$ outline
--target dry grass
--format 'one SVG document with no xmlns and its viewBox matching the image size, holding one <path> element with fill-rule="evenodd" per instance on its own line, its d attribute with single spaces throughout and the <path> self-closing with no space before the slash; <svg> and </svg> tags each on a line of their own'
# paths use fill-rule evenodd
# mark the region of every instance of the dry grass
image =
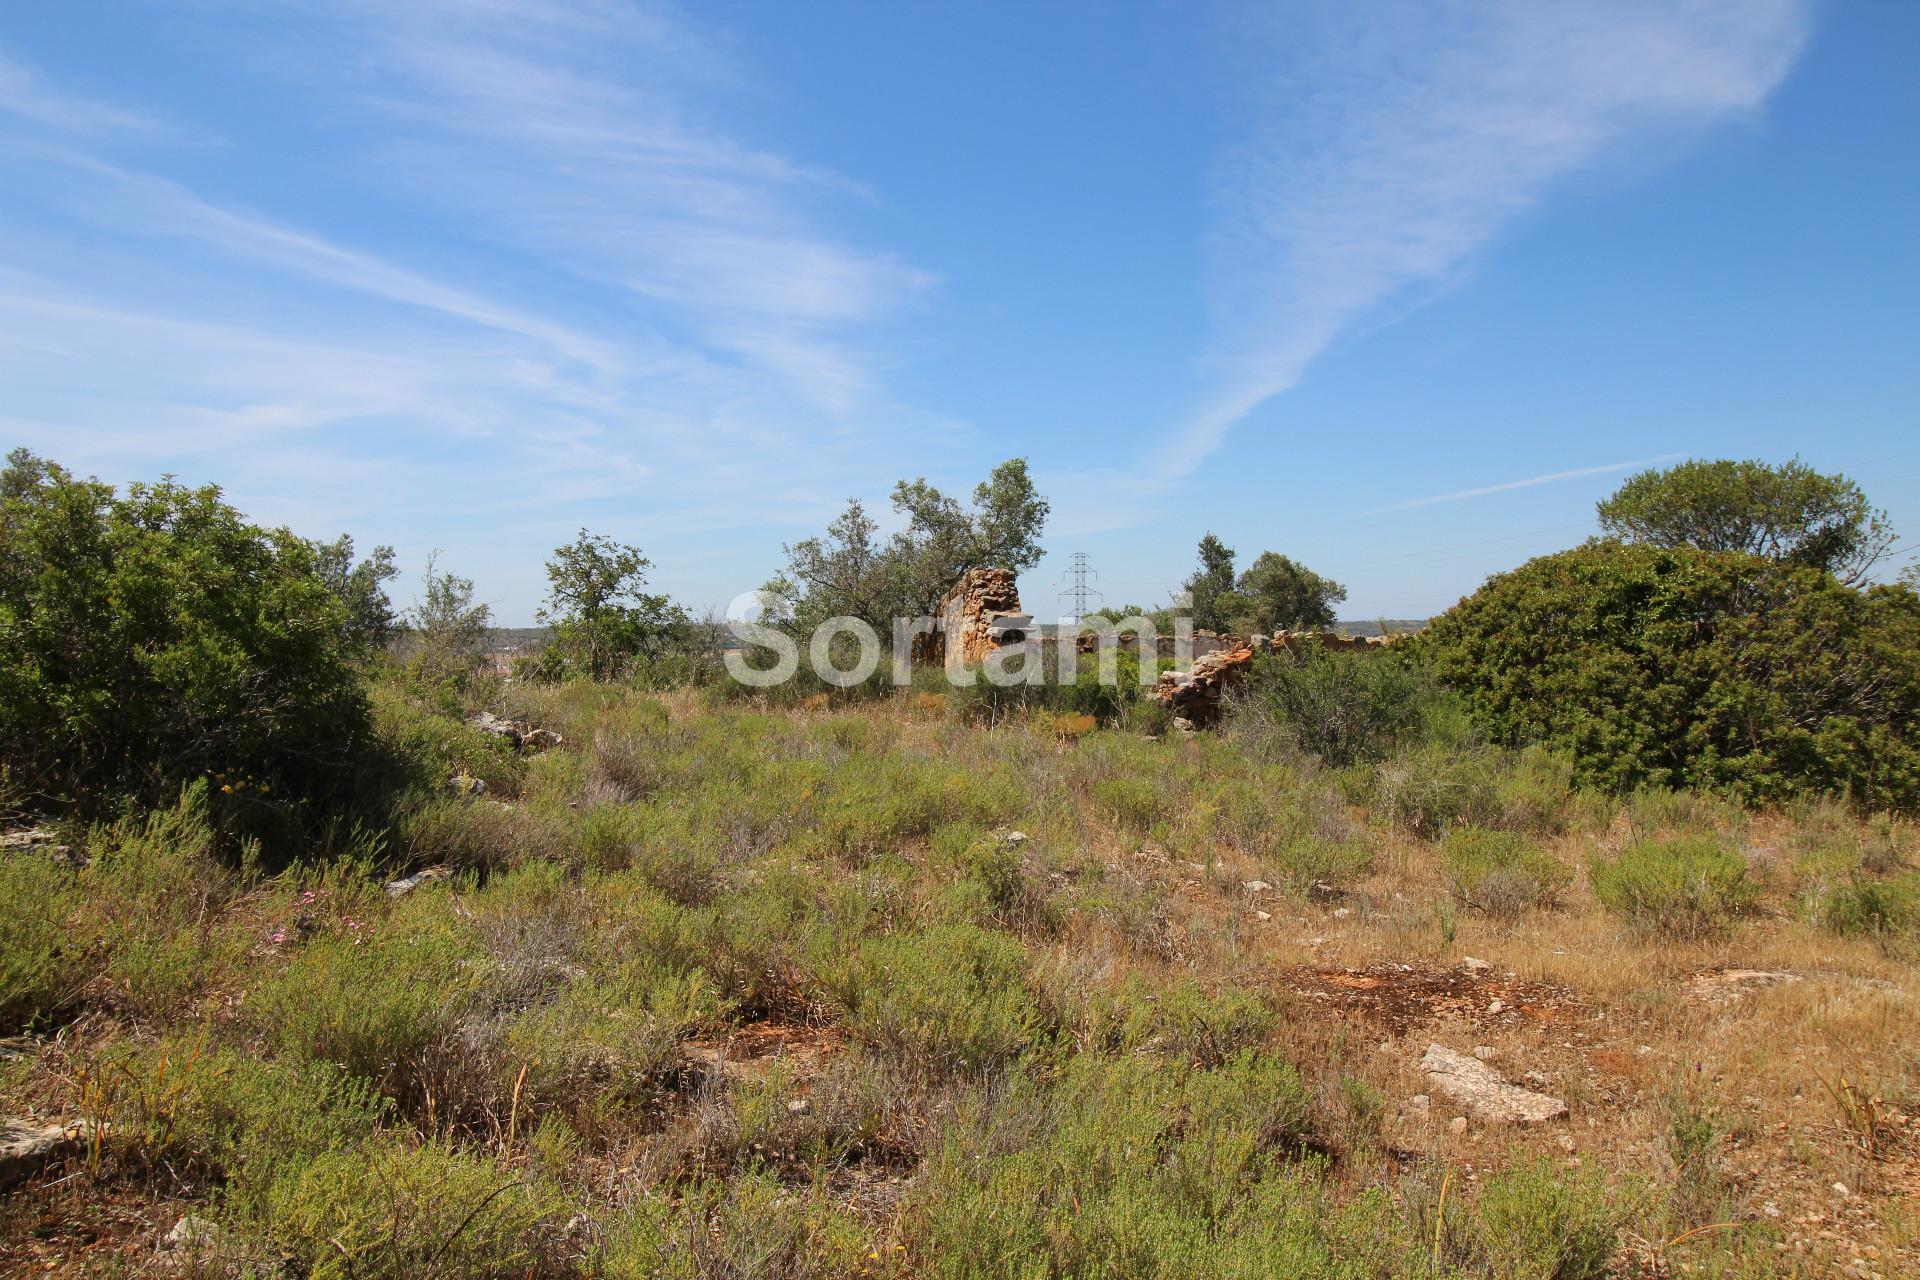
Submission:
<svg viewBox="0 0 1920 1280">
<path fill-rule="evenodd" d="M 180 1105 L 165 1134 L 133 1121 L 132 1084 L 102 1098 L 87 1065 L 120 1060 L 150 1088 L 157 1047 L 189 1036 L 263 1064 L 262 1096 L 281 1097 L 278 1072 L 336 1069 L 387 1096 L 378 1126 L 352 1139 L 383 1177 L 447 1177 L 478 1201 L 474 1230 L 521 1274 L 981 1274 L 1005 1239 L 963 1236 L 964 1206 L 1014 1194 L 1012 1133 L 1033 1145 L 1138 1122 L 1100 1075 L 1146 1070 L 1139 1088 L 1195 1099 L 1245 1055 L 1299 1068 L 1314 1160 L 1274 1148 L 1237 1172 L 1246 1201 L 1287 1219 L 1286 1249 L 1352 1251 L 1331 1213 L 1274 1207 L 1340 1203 L 1365 1229 L 1379 1274 L 1429 1275 L 1434 1246 L 1463 1273 L 1510 1266 L 1485 1238 L 1478 1207 L 1572 1196 L 1570 1214 L 1596 1212 L 1578 1169 L 1608 1185 L 1615 1267 L 1690 1265 L 1696 1274 L 1904 1274 L 1920 1267 L 1920 975 L 1911 937 L 1836 935 L 1807 907 L 1828 884 L 1901 873 L 1913 846 L 1906 827 L 1824 806 L 1757 814 L 1685 795 L 1484 807 L 1567 870 L 1555 893 L 1495 914 L 1458 902 L 1441 845 L 1368 806 L 1353 777 L 1251 759 L 1228 737 L 1155 741 L 1052 719 L 988 729 L 966 727 L 924 694 L 848 709 L 718 710 L 701 695 L 515 690 L 515 713 L 562 730 L 568 747 L 521 764 L 508 802 L 421 798 L 413 855 L 475 870 L 390 902 L 372 869 L 263 881 L 231 868 L 194 874 L 204 944 L 167 970 L 166 1000 L 128 1001 L 144 961 L 107 936 L 99 981 L 63 1001 L 0 1070 L 8 1113 L 67 1119 L 89 1109 L 114 1125 L 101 1161 L 58 1164 L 6 1199 L 0 1262 L 57 1274 L 180 1261 L 163 1236 L 187 1209 L 220 1219 L 239 1259 L 279 1249 L 324 1273 L 338 1253 L 292 1226 L 339 1212 L 352 1177 L 248 1166 L 210 1104 Z M 1756 912 L 1696 937 L 1659 936 L 1614 916 L 1594 897 L 1588 867 L 1642 840 L 1713 838 L 1742 858 L 1757 886 Z M 1570 1119 L 1529 1131 L 1456 1125 L 1416 1065 L 1429 1040 L 1481 1053 L 1504 1075 L 1567 1100 Z M 1165 1241 L 1268 1240 L 1178 1181 L 1151 1183 Z M 146 888 L 79 877 L 49 909 L 73 921 Z M 443 1219 L 419 1210 L 420 1239 L 384 1241 L 380 1257 L 441 1259 Z M 1096 1240 L 1059 1238 L 1054 1264 L 1114 1265 Z M 330 1104 L 294 1101 L 299 1124 L 325 1127 Z M 223 1181 L 271 1207 L 245 1213 Z"/>
</svg>

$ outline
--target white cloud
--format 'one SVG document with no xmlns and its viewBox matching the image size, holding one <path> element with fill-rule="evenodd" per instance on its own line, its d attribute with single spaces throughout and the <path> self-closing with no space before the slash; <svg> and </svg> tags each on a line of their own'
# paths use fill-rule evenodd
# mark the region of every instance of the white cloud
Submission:
<svg viewBox="0 0 1920 1280">
<path fill-rule="evenodd" d="M 1202 362 L 1209 390 L 1155 468 L 1163 477 L 1190 473 L 1255 407 L 1295 385 L 1311 362 L 1343 334 L 1413 289 L 1439 287 L 1555 185 L 1628 141 L 1704 127 L 1760 106 L 1785 76 L 1803 44 L 1810 18 L 1807 0 L 1468 0 L 1438 4 L 1391 0 L 1378 4 L 1320 8 L 1273 38 L 1284 49 L 1252 135 L 1223 163 L 1212 297 L 1214 337 Z"/>
<path fill-rule="evenodd" d="M 1408 500 L 1373 509 L 1364 514 L 1373 515 L 1471 499 L 1573 479 L 1618 472 L 1656 465 L 1683 457 L 1682 453 L 1671 453 L 1649 458 L 1563 470 L 1522 479 L 1481 486 Z"/>
<path fill-rule="evenodd" d="M 63 92 L 49 85 L 25 66 L 0 53 L 0 112 L 9 113 L 55 130 L 78 133 L 132 132 L 148 134 L 160 128 L 154 118 L 129 109 L 83 96 Z"/>
</svg>

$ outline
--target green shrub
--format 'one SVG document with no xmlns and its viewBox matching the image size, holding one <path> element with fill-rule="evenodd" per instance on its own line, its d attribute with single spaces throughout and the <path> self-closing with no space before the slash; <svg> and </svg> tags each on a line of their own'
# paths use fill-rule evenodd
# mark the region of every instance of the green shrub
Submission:
<svg viewBox="0 0 1920 1280">
<path fill-rule="evenodd" d="M 1743 555 L 1594 542 L 1497 576 L 1409 643 L 1409 654 L 1467 697 L 1476 719 L 1497 744 L 1547 743 L 1573 756 L 1577 782 L 1616 791 L 1647 785 L 1730 791 L 1757 800 L 1842 792 L 1860 805 L 1909 810 L 1920 802 L 1920 595 L 1902 585 L 1853 590 L 1823 571 Z"/>
<path fill-rule="evenodd" d="M 76 909 L 76 874 L 46 853 L 30 849 L 0 852 L 0 1033 L 8 1034 L 45 1022 L 67 1006 L 86 979 L 88 968 L 81 955 L 73 954 L 68 935 L 68 915 Z"/>
<path fill-rule="evenodd" d="M 287 964 L 266 976 L 247 993 L 242 1012 L 278 1051 L 298 1058 L 330 1062 L 406 1100 L 418 1089 L 423 1059 L 447 1043 L 483 991 L 492 966 L 473 932 L 450 918 L 442 901 L 417 893 L 378 929 L 366 926 L 322 935 L 303 945 Z"/>
<path fill-rule="evenodd" d="M 1383 758 L 1401 746 L 1436 736 L 1450 737 L 1459 719 L 1446 694 L 1429 675 L 1389 654 L 1337 652 L 1309 645 L 1298 659 L 1283 651 L 1258 659 L 1232 706 L 1233 725 L 1240 735 L 1266 745 L 1279 743 L 1316 756 L 1334 769 Z"/>
<path fill-rule="evenodd" d="M 1097 810 L 1123 828 L 1143 833 L 1148 832 L 1171 813 L 1172 799 L 1155 780 L 1142 777 L 1121 776 L 1097 779 L 1088 786 L 1089 797 Z"/>
<path fill-rule="evenodd" d="M 1477 1247 L 1474 1272 L 1498 1280 L 1600 1280 L 1611 1273 L 1610 1264 L 1630 1201 L 1609 1189 L 1601 1172 L 1589 1163 L 1573 1177 L 1564 1177 L 1543 1160 L 1519 1165 L 1488 1179 L 1480 1194 L 1473 1236 Z"/>
<path fill-rule="evenodd" d="M 605 1225 L 604 1242 L 592 1259 L 592 1273 L 614 1280 L 716 1280 L 721 1277 L 782 1277 L 791 1280 L 836 1280 L 840 1277 L 887 1274 L 894 1262 L 879 1263 L 868 1229 L 824 1192 L 802 1193 L 782 1184 L 770 1174 L 750 1173 L 723 1181 L 713 1180 L 689 1186 L 677 1203 L 640 1197 Z"/>
<path fill-rule="evenodd" d="M 1885 937 L 1912 933 L 1920 929 L 1920 873 L 1882 879 L 1859 877 L 1828 891 L 1819 904 L 1819 914 L 1826 927 L 1835 933 L 1872 935 Z"/>
<path fill-rule="evenodd" d="M 376 1131 L 386 1107 L 365 1082 L 356 1080 L 329 1064 L 275 1062 L 233 1048 L 209 1045 L 206 1040 L 175 1037 L 156 1044 L 118 1049 L 99 1069 L 111 1098 L 115 1138 L 135 1145 L 150 1161 L 212 1175 L 219 1182 L 221 1207 L 248 1218 L 265 1219 L 276 1190 L 323 1154 L 354 1150 Z"/>
<path fill-rule="evenodd" d="M 205 784 L 192 785 L 174 807 L 95 829 L 88 843 L 93 856 L 81 879 L 90 905 L 84 927 L 94 930 L 91 951 L 100 958 L 101 996 L 124 1011 L 158 1020 L 179 1011 L 224 975 L 232 974 L 258 940 L 245 925 L 226 916 L 225 907 L 242 892 L 243 880 L 216 855 L 217 837 L 207 813 Z"/>
<path fill-rule="evenodd" d="M 1710 935 L 1755 908 L 1757 892 L 1745 859 L 1709 837 L 1635 842 L 1614 859 L 1596 857 L 1589 865 L 1589 877 L 1596 897 L 1609 910 L 1636 927 L 1678 938 Z"/>
<path fill-rule="evenodd" d="M 1308 1165 L 1295 1163 L 1309 1138 L 1310 1094 L 1290 1063 L 1244 1051 L 1211 1070 L 1147 1058 L 1075 1057 L 1049 1090 L 1022 1080 L 962 1111 L 923 1179 L 915 1255 L 927 1259 L 934 1274 L 951 1277 L 1357 1275 L 1400 1274 L 1394 1262 L 1413 1263 L 1418 1244 L 1383 1194 L 1365 1193 L 1336 1210 Z"/>
<path fill-rule="evenodd" d="M 193 490 L 169 480 L 115 491 L 16 449 L 0 479 L 0 772 L 38 804 L 100 813 L 118 806 L 120 797 L 167 804 L 188 780 L 220 774 L 234 806 L 286 813 L 299 796 L 339 795 L 371 751 L 370 717 L 349 610 L 322 578 L 313 546 L 289 532 L 250 526 L 209 487 Z"/>
<path fill-rule="evenodd" d="M 1336 892 L 1345 888 L 1365 873 L 1371 864 L 1374 851 L 1363 839 L 1330 840 L 1303 835 L 1272 851 L 1260 866 L 1288 892 L 1301 896 Z"/>
<path fill-rule="evenodd" d="M 854 1035 L 876 1052 L 950 1071 L 985 1071 L 1026 1050 L 1036 1029 L 1037 1009 L 1024 987 L 1025 953 L 1017 939 L 963 923 L 916 933 L 900 933 L 863 942 L 845 978 L 837 985 Z"/>
<path fill-rule="evenodd" d="M 446 1145 L 407 1146 L 397 1139 L 319 1156 L 296 1178 L 276 1185 L 271 1211 L 272 1233 L 311 1280 L 353 1280 L 364 1276 L 451 1277 L 520 1277 L 562 1273 L 570 1205 L 552 1185 L 516 1175 Z"/>
<path fill-rule="evenodd" d="M 1553 856 L 1516 833 L 1463 826 L 1447 833 L 1442 843 L 1442 857 L 1454 896 L 1461 902 L 1493 915 L 1515 917 L 1534 907 L 1554 904 L 1571 877 L 1571 870 Z"/>
</svg>

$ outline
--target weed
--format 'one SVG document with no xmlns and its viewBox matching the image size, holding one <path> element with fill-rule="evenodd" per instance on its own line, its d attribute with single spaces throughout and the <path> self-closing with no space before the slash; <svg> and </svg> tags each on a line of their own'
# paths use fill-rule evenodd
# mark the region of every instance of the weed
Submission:
<svg viewBox="0 0 1920 1280">
<path fill-rule="evenodd" d="M 1553 905 L 1571 878 L 1571 870 L 1551 855 L 1516 833 L 1465 826 L 1447 833 L 1442 844 L 1442 857 L 1454 897 L 1462 903 L 1492 915 L 1514 918 L 1535 907 Z"/>
</svg>

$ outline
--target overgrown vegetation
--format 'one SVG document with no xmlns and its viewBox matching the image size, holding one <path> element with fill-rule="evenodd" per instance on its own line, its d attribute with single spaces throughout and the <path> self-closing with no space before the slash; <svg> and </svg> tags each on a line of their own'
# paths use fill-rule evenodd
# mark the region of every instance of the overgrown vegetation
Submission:
<svg viewBox="0 0 1920 1280">
<path fill-rule="evenodd" d="M 619 615 L 576 609 L 596 629 L 544 682 L 494 677 L 471 583 L 433 569 L 403 649 L 373 662 L 342 637 L 376 625 L 383 563 L 249 529 L 207 493 L 168 492 L 157 528 L 117 529 L 112 498 L 16 458 L 6 532 L 94 527 L 173 567 L 185 604 L 254 580 L 215 572 L 200 526 L 254 546 L 259 579 L 335 630 L 329 660 L 361 704 L 356 739 L 386 772 L 352 807 L 245 765 L 193 760 L 164 775 L 99 771 L 88 804 L 29 794 L 51 824 L 0 847 L 0 1088 L 7 1114 L 80 1122 L 86 1137 L 0 1201 L 0 1267 L 28 1270 L 58 1258 L 195 1275 L 595 1277 L 1261 1275 L 1393 1277 L 1820 1274 L 1834 1256 L 1792 1223 L 1895 1204 L 1920 1077 L 1904 1043 L 1920 909 L 1907 820 L 1858 812 L 1883 787 L 1771 809 L 1677 786 L 1617 793 L 1578 751 L 1490 733 L 1416 656 L 1326 653 L 1262 663 L 1223 733 L 1175 736 L 1138 695 L 1075 679 L 1014 688 L 652 689 Z M 1573 1122 L 1513 1131 L 1467 1116 L 1413 1066 L 1428 1039 L 1475 1050 L 1492 1071 L 1567 1098 Z M 610 608 L 640 586 L 638 552 L 586 536 L 574 548 Z M 481 709 L 559 732 L 552 750 L 523 750 L 466 722 Z M 1897 1275 L 1915 1240 L 1865 1211 L 1845 1218 Z M 1693 984 L 1764 962 L 1780 984 L 1718 1003 Z M 234 818 L 290 792 L 315 811 L 297 824 L 251 829 Z M 187 628 L 193 654 L 247 652 Z"/>
</svg>

